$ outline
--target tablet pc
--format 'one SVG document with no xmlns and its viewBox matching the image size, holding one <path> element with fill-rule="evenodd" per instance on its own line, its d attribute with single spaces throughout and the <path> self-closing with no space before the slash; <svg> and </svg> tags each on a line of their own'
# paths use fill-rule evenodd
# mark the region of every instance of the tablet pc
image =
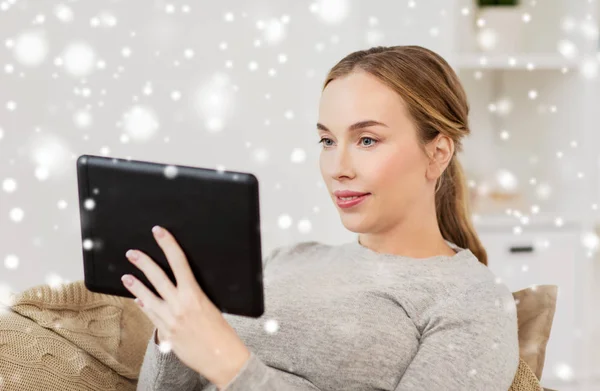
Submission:
<svg viewBox="0 0 600 391">
<path fill-rule="evenodd" d="M 123 286 L 121 278 L 125 274 L 132 274 L 157 295 L 161 297 L 143 273 L 124 256 L 128 249 L 138 249 L 150 256 L 165 272 L 172 282 L 176 284 L 174 275 L 162 250 L 154 238 L 151 230 L 153 226 L 160 225 L 171 232 L 185 253 L 197 282 L 206 295 L 223 313 L 253 317 L 261 317 L 264 308 L 258 179 L 252 174 L 248 173 L 81 154 L 76 161 L 85 285 L 89 291 L 131 298 L 136 297 Z"/>
</svg>

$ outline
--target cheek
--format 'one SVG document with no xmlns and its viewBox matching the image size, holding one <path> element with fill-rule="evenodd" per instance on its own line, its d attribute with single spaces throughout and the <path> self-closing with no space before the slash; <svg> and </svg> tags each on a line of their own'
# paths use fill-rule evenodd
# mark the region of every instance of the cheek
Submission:
<svg viewBox="0 0 600 391">
<path fill-rule="evenodd" d="M 325 175 L 326 173 L 326 161 L 321 152 L 321 154 L 319 157 L 319 169 L 322 175 Z"/>
<path fill-rule="evenodd" d="M 395 194 L 401 193 L 406 194 L 411 193 L 412 189 L 416 189 L 419 185 L 419 181 L 424 178 L 422 164 L 418 154 L 412 151 L 400 151 L 383 158 L 377 165 L 377 167 L 371 167 L 369 176 L 375 180 L 379 189 L 389 189 Z"/>
<path fill-rule="evenodd" d="M 379 166 L 381 173 L 380 175 L 386 175 L 390 179 L 399 179 L 406 176 L 415 171 L 416 159 L 413 152 L 409 150 L 397 150 L 392 153 L 390 153 L 380 159 Z"/>
</svg>

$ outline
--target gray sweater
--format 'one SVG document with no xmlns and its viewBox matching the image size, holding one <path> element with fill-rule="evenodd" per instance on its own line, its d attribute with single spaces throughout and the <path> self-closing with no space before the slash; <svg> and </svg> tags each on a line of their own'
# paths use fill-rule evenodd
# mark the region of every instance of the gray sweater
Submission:
<svg viewBox="0 0 600 391">
<path fill-rule="evenodd" d="M 276 248 L 263 260 L 265 299 L 265 313 L 259 318 L 222 314 L 251 351 L 250 359 L 223 391 L 378 390 L 466 390 L 507 391 L 512 383 L 519 363 L 519 351 L 515 300 L 506 285 L 496 282 L 494 274 L 469 251 L 446 241 L 457 253 L 453 255 L 418 259 L 375 252 L 360 244 L 357 239 L 353 242 L 334 246 L 311 241 Z M 138 390 L 217 390 L 216 386 L 181 362 L 173 352 L 161 353 L 155 341 L 156 329 L 149 342 L 139 376 Z"/>
</svg>

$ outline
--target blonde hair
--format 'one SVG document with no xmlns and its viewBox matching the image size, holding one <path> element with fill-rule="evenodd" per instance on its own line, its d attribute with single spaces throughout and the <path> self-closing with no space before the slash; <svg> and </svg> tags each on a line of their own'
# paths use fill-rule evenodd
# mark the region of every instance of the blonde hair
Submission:
<svg viewBox="0 0 600 391">
<path fill-rule="evenodd" d="M 408 46 L 376 47 L 351 53 L 338 62 L 330 71 L 323 85 L 323 89 L 333 80 L 348 75 L 356 69 L 364 71 L 376 77 L 399 94 L 406 104 L 410 115 L 417 129 L 417 138 L 425 154 L 425 145 L 441 133 L 454 141 L 455 150 L 449 164 L 436 183 L 435 197 L 436 213 L 442 236 L 462 248 L 467 248 L 477 257 L 480 262 L 487 266 L 487 253 L 472 225 L 468 190 L 463 170 L 456 154 L 462 151 L 461 139 L 469 134 L 468 117 L 469 107 L 465 92 L 456 73 L 443 58 L 431 50 L 418 46 Z"/>
</svg>

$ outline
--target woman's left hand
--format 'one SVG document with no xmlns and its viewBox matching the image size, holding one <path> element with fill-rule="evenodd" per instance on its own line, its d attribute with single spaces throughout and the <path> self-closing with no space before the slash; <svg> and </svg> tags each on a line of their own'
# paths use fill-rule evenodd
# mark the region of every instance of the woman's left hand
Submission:
<svg viewBox="0 0 600 391">
<path fill-rule="evenodd" d="M 126 287 L 137 299 L 138 303 L 149 318 L 161 332 L 161 347 L 166 344 L 182 362 L 221 388 L 230 382 L 238 373 L 250 356 L 250 352 L 236 332 L 223 317 L 220 311 L 205 294 L 197 283 L 185 254 L 171 233 L 163 228 L 157 226 L 152 229 L 155 239 L 165 254 L 177 282 L 175 287 L 164 271 L 149 256 L 138 250 L 129 250 L 125 256 L 142 271 L 163 299 L 158 297 L 140 281 L 130 275 L 125 275 L 122 279 Z M 127 277 L 131 278 L 132 283 L 127 285 Z"/>
</svg>

